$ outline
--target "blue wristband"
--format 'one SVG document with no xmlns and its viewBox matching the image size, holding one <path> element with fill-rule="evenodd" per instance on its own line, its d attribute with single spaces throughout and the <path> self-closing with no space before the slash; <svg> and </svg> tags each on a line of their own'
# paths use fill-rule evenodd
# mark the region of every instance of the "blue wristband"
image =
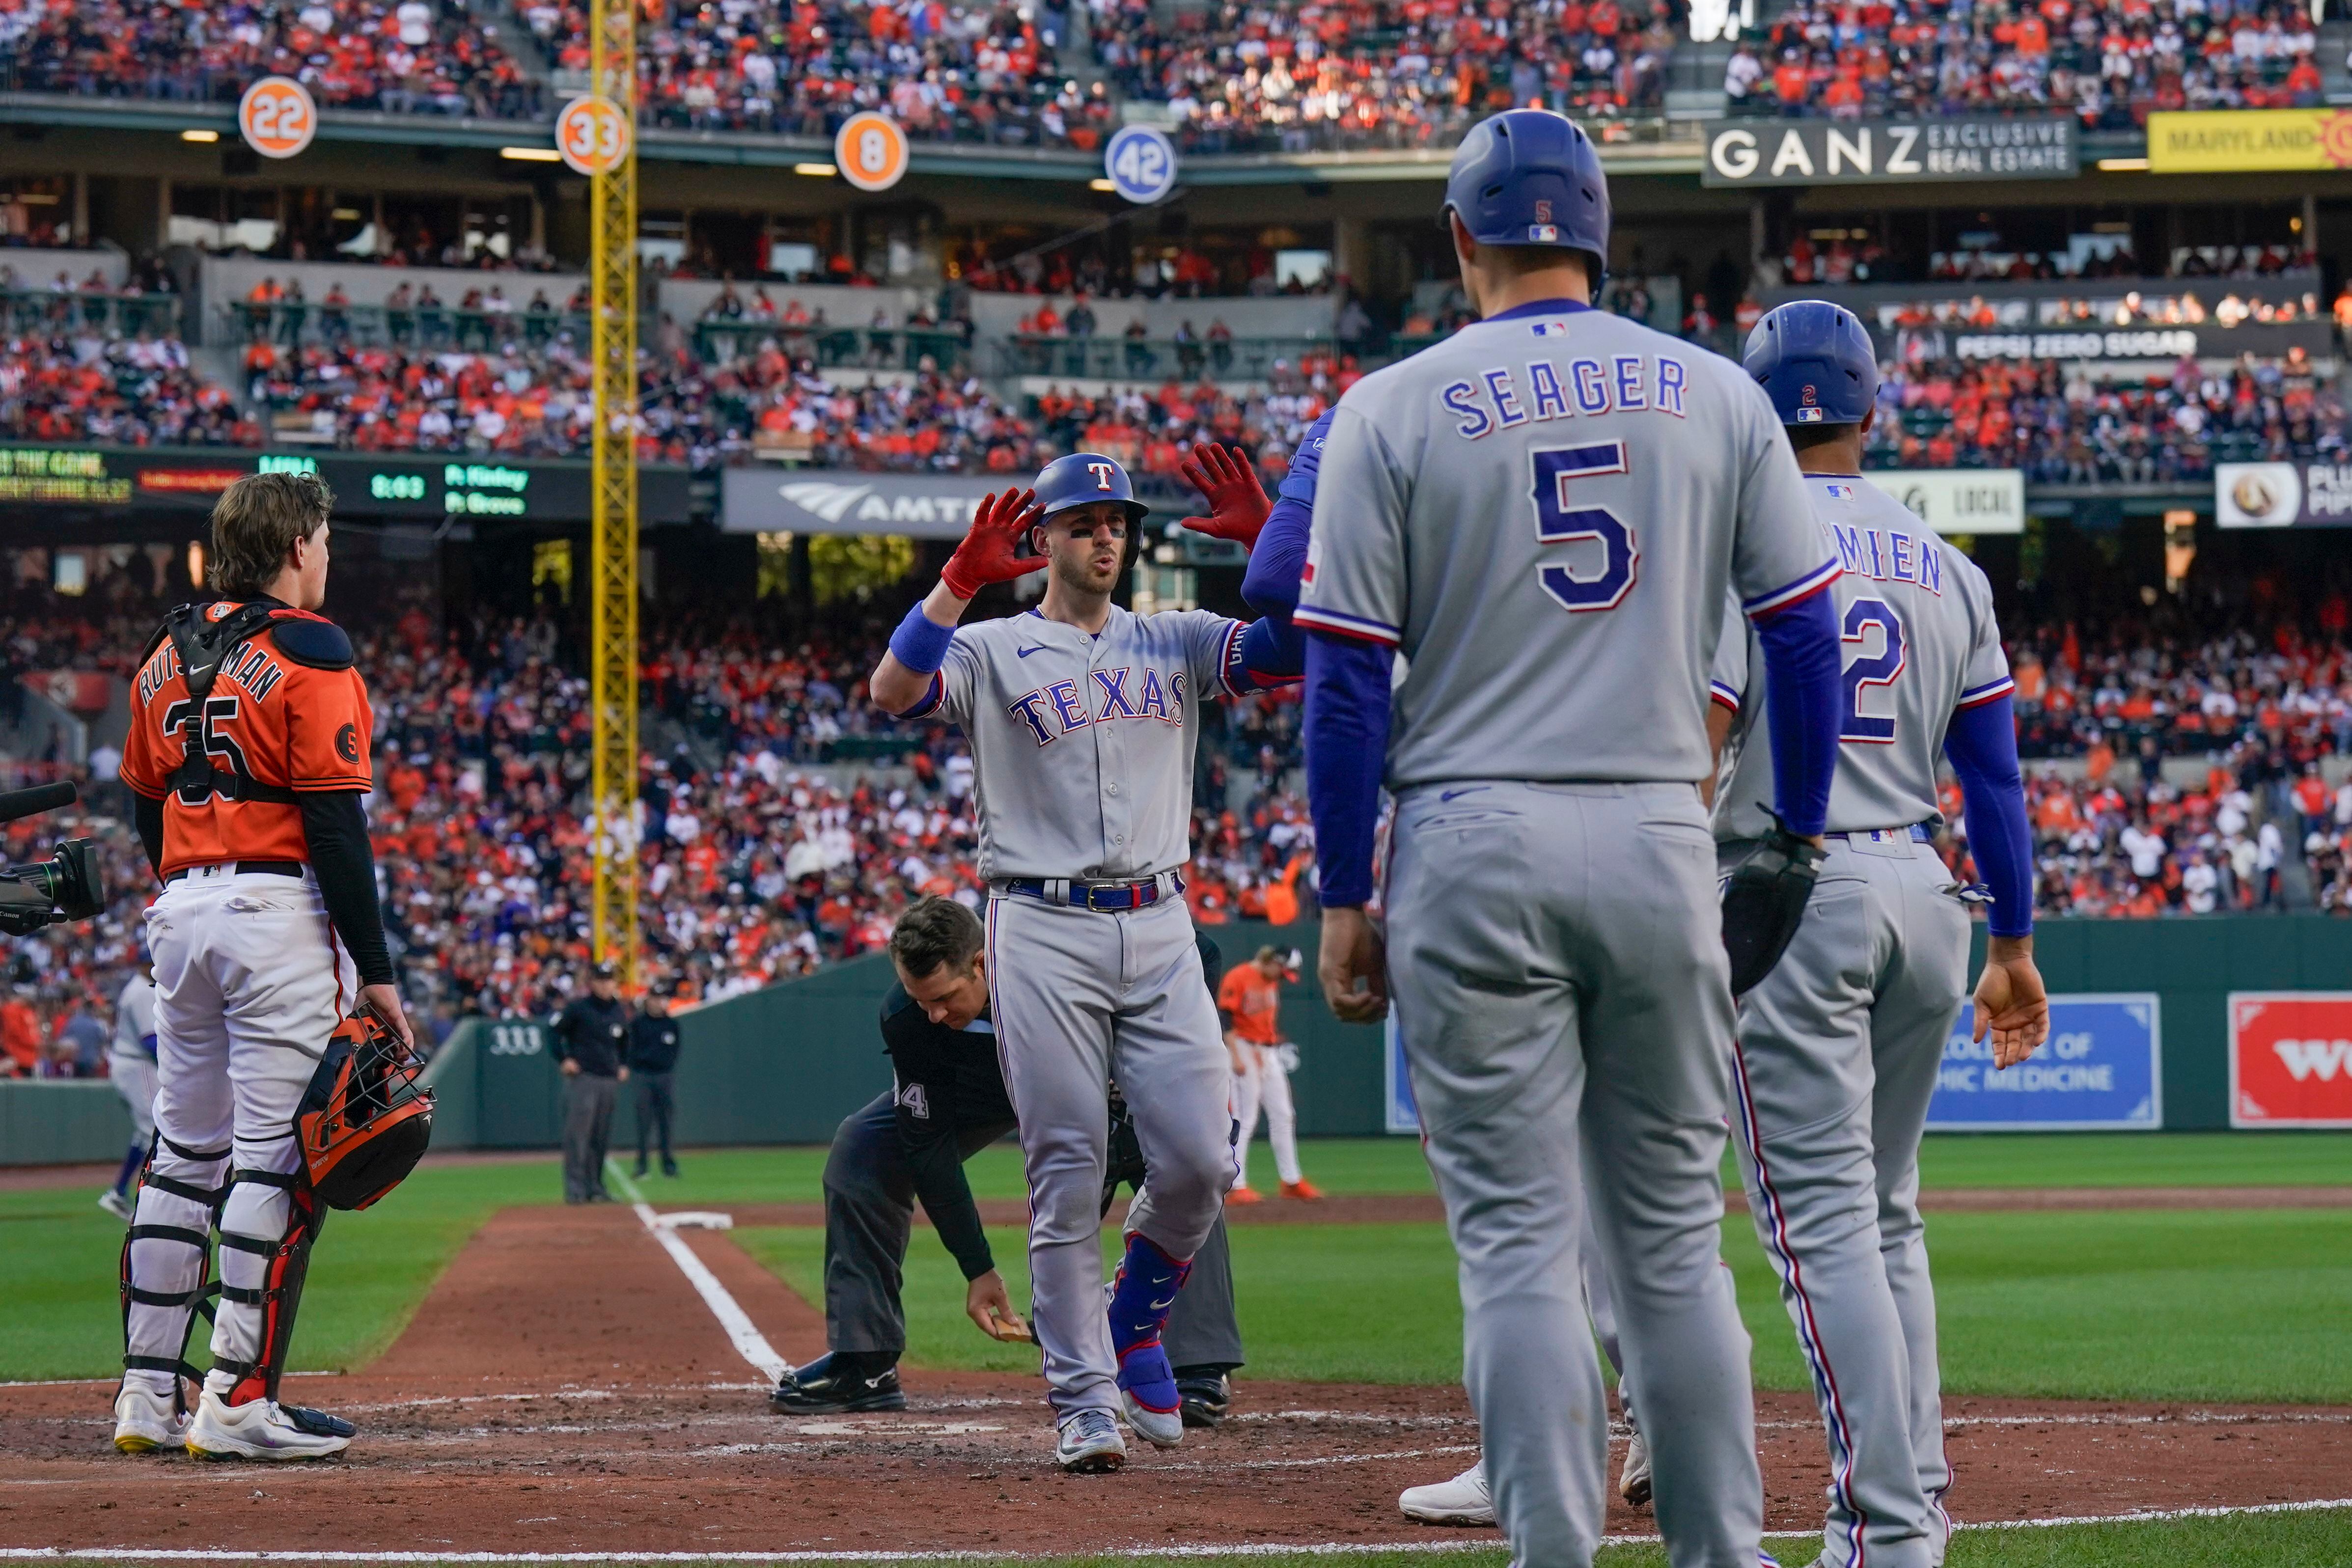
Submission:
<svg viewBox="0 0 2352 1568">
<path fill-rule="evenodd" d="M 919 601 L 908 613 L 890 639 L 889 650 L 908 670 L 926 675 L 937 673 L 943 664 L 956 629 L 937 624 L 926 615 Z"/>
</svg>

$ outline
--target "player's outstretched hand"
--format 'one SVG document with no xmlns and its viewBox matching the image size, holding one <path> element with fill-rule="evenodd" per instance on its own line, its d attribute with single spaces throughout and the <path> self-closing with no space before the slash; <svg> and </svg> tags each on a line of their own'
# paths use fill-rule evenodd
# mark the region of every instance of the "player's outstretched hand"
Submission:
<svg viewBox="0 0 2352 1568">
<path fill-rule="evenodd" d="M 1974 1041 L 1981 1042 L 1991 1033 L 1995 1069 L 2006 1069 L 2026 1060 L 2046 1040 L 2049 1031 L 2049 1008 L 2043 984 L 2032 956 L 2031 938 L 1991 937 L 1989 942 L 1987 961 L 1974 993 Z"/>
<path fill-rule="evenodd" d="M 1027 1322 L 1013 1310 L 1004 1282 L 999 1271 L 992 1269 L 970 1281 L 967 1291 L 966 1312 L 978 1327 L 991 1338 L 1002 1342 L 1034 1343 L 1034 1333 Z"/>
<path fill-rule="evenodd" d="M 1180 473 L 1205 496 L 1211 508 L 1210 515 L 1184 517 L 1181 525 L 1190 530 L 1242 544 L 1252 549 L 1270 514 L 1271 505 L 1252 465 L 1238 450 L 1213 443 L 1194 444 L 1191 456 L 1180 462 Z"/>
<path fill-rule="evenodd" d="M 987 584 L 1013 580 L 1047 565 L 1045 556 L 1020 558 L 1015 553 L 1022 536 L 1043 517 L 1032 489 L 990 494 L 977 507 L 970 529 L 942 570 L 941 580 L 957 599 L 970 601 Z"/>
<path fill-rule="evenodd" d="M 1379 1022 L 1387 1013 L 1384 942 L 1361 907 L 1339 907 L 1324 911 L 1318 973 L 1328 1005 L 1336 1017 L 1346 1023 Z"/>
</svg>

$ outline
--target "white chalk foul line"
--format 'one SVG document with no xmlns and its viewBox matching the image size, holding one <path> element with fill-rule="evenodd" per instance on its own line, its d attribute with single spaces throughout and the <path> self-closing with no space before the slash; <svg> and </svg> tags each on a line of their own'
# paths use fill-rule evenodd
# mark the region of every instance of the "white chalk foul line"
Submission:
<svg viewBox="0 0 2352 1568">
<path fill-rule="evenodd" d="M 623 1552 L 572 1552 L 255 1551 L 184 1549 L 0 1547 L 0 1561 L 63 1561 L 236 1563 L 755 1563 L 1023 1562 L 1080 1556 L 1148 1561 L 1209 1558 L 1383 1553 L 1441 1554 L 1495 1551 L 1498 1536 L 1475 1540 L 1457 1538 L 1287 1544 L 1259 1542 L 1118 1548 L 1034 1554 L 963 1550 L 947 1551 Z M 1956 1531 L 1977 1531 L 2158 1522 L 2352 1509 L 2352 1498 L 2326 1500 L 2137 1511 L 2108 1516 L 2078 1516 L 1956 1524 Z M 1657 1543 L 1658 1534 L 1603 1536 L 1604 1545 Z M 1819 1530 L 1767 1532 L 1767 1539 L 1816 1539 Z"/>
<path fill-rule="evenodd" d="M 743 1359 L 766 1377 L 772 1385 L 790 1369 L 790 1364 L 780 1355 L 719 1280 L 671 1228 L 663 1226 L 637 1186 L 616 1162 L 607 1157 L 606 1169 L 627 1197 L 646 1232 L 667 1252 L 705 1301 Z"/>
</svg>

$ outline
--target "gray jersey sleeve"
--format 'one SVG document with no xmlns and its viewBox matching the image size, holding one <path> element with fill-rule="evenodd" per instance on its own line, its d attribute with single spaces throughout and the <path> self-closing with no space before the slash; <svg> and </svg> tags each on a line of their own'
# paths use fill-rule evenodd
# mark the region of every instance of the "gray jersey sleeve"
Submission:
<svg viewBox="0 0 2352 1568">
<path fill-rule="evenodd" d="M 1183 648 L 1193 690 L 1206 699 L 1220 695 L 1239 695 L 1244 686 L 1239 669 L 1241 638 L 1247 626 L 1243 622 L 1203 610 L 1192 610 L 1161 617 Z"/>
<path fill-rule="evenodd" d="M 1742 467 L 1731 577 L 1743 612 L 1752 618 L 1801 599 L 1838 577 L 1839 566 L 1815 522 L 1805 482 L 1776 413 L 1762 389 L 1743 376 L 1737 379 L 1744 394 L 1732 399 L 1738 413 L 1732 453 Z"/>
<path fill-rule="evenodd" d="M 1710 698 L 1738 714 L 1743 708 L 1753 659 L 1750 643 L 1751 632 L 1735 591 L 1727 596 L 1724 622 L 1710 674 Z"/>
<path fill-rule="evenodd" d="M 1980 569 L 1946 546 L 1950 560 L 1947 572 L 1955 579 L 1969 612 L 1973 638 L 1965 666 L 1964 683 L 1955 706 L 1965 709 L 2011 694 L 2014 684 L 1993 610 L 1990 584 Z"/>
<path fill-rule="evenodd" d="M 1404 632 L 1407 599 L 1404 529 L 1411 486 L 1403 467 L 1365 413 L 1344 402 L 1335 412 L 1318 471 L 1314 512 L 1296 623 L 1397 647 Z"/>
</svg>

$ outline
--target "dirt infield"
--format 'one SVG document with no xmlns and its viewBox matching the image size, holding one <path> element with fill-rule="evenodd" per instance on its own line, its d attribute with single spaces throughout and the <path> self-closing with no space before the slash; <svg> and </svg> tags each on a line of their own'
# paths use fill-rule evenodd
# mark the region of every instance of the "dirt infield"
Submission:
<svg viewBox="0 0 2352 1568">
<path fill-rule="evenodd" d="M 1190 1542 L 1387 1541 L 1441 1537 L 1406 1525 L 1392 1506 L 1399 1489 L 1459 1470 L 1475 1453 L 1475 1431 L 1459 1389 L 1241 1382 L 1234 1421 L 1164 1456 L 1142 1448 L 1123 1475 L 1074 1478 L 1057 1471 L 1038 1381 L 1015 1375 L 909 1373 L 907 1414 L 830 1419 L 778 1416 L 709 1311 L 628 1208 L 506 1210 L 467 1244 L 392 1351 L 365 1373 L 289 1380 L 287 1396 L 360 1420 L 364 1436 L 344 1462 L 286 1470 L 110 1452 L 105 1384 L 0 1387 L 0 1546 L 434 1551 L 1080 1550 Z M 1954 1516 L 1976 1521 L 2338 1497 L 2352 1469 L 2352 1409 L 2164 1407 L 1949 1400 Z M 1771 1528 L 1814 1525 L 1826 1473 L 1816 1417 L 1801 1396 L 1764 1395 L 1759 1409 Z M 688 1242 L 778 1349 L 797 1362 L 824 1348 L 820 1315 L 719 1233 L 688 1233 Z M 1649 1515 L 1618 1508 L 1612 1531 L 1647 1531 Z"/>
</svg>

